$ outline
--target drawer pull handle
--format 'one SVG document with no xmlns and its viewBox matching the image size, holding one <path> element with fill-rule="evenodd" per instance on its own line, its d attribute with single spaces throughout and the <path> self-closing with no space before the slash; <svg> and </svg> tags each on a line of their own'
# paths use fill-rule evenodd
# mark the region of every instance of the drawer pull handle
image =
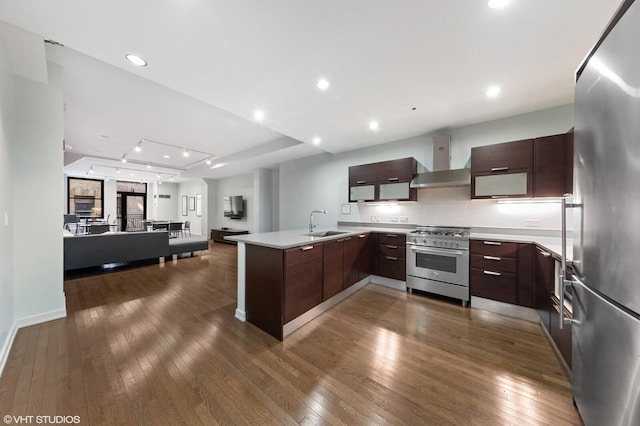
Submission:
<svg viewBox="0 0 640 426">
<path fill-rule="evenodd" d="M 395 257 L 386 256 L 387 261 L 388 260 L 397 261 L 398 259 L 399 258 Z"/>
<path fill-rule="evenodd" d="M 500 172 L 507 171 L 510 169 L 507 167 L 495 167 L 490 170 L 493 172 Z"/>
<path fill-rule="evenodd" d="M 484 241 L 484 245 L 501 246 L 501 243 L 500 242 L 488 241 Z"/>
<path fill-rule="evenodd" d="M 501 273 L 490 271 L 485 270 L 482 272 L 486 275 L 499 276 L 501 276 Z"/>
<path fill-rule="evenodd" d="M 358 236 L 360 238 L 364 238 L 368 235 L 367 234 L 363 234 Z"/>
<path fill-rule="evenodd" d="M 397 181 L 400 179 L 397 177 L 392 177 L 388 178 L 388 181 Z"/>
<path fill-rule="evenodd" d="M 363 184 L 367 182 L 364 180 L 360 180 L 355 183 L 359 184 Z"/>
<path fill-rule="evenodd" d="M 393 238 L 397 238 L 399 236 L 396 234 L 386 234 L 387 237 Z"/>
<path fill-rule="evenodd" d="M 385 246 L 390 249 L 397 249 L 398 247 L 399 246 L 390 245 Z"/>
<path fill-rule="evenodd" d="M 302 251 L 306 251 L 310 250 L 314 248 L 314 246 L 305 246 L 301 248 Z"/>
<path fill-rule="evenodd" d="M 483 256 L 485 260 L 500 261 L 501 261 L 501 257 L 489 256 Z"/>
</svg>

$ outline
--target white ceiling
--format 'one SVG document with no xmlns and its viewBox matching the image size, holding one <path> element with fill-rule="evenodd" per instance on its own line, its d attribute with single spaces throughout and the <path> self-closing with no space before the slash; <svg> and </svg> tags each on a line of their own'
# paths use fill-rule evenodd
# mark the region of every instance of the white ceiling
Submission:
<svg viewBox="0 0 640 426">
<path fill-rule="evenodd" d="M 73 152 L 95 157 L 67 167 L 67 172 L 87 173 L 87 166 L 118 159 L 127 154 L 129 167 L 145 168 L 151 162 L 154 172 L 164 166 L 184 177 L 224 177 L 325 151 L 334 153 L 569 103 L 573 101 L 573 76 L 576 69 L 619 5 L 620 0 L 514 0 L 503 10 L 488 9 L 486 0 L 327 0 L 320 2 L 293 0 L 147 0 L 129 1 L 47 0 L 17 1 L 0 0 L 0 19 L 39 36 L 59 42 L 66 47 L 46 45 L 47 59 L 64 66 L 65 137 Z M 160 148 L 166 144 L 204 152 L 200 163 L 187 166 L 163 158 Z M 134 52 L 149 61 L 146 68 L 133 67 L 123 56 Z M 488 99 L 484 93 L 489 85 L 499 85 L 503 90 L 496 99 Z M 325 78 L 332 84 L 324 93 L 316 88 L 318 78 Z M 140 140 L 155 141 L 138 153 L 130 152 Z M 228 165 L 213 170 L 203 162 L 211 153 L 215 163 Z M 254 122 L 254 110 L 263 109 L 266 118 L 260 123 Z M 368 121 L 375 119 L 381 124 L 378 133 L 368 130 Z M 311 144 L 314 135 L 323 140 L 317 148 Z"/>
</svg>

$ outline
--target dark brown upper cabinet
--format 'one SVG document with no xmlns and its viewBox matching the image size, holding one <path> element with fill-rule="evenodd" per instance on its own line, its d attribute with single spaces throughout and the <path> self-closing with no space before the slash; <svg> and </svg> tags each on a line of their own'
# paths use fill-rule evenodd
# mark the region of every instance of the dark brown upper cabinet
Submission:
<svg viewBox="0 0 640 426">
<path fill-rule="evenodd" d="M 415 158 L 410 157 L 400 159 L 368 164 L 349 167 L 349 202 L 355 202 L 378 201 L 417 201 L 417 190 L 414 188 L 410 188 L 410 183 L 417 172 L 417 162 Z"/>
<path fill-rule="evenodd" d="M 471 148 L 471 198 L 483 199 L 488 198 L 531 197 L 533 193 L 533 139 L 524 140 Z"/>
<path fill-rule="evenodd" d="M 471 166 L 472 182 L 471 199 L 494 198 L 509 198 L 560 197 L 564 194 L 572 192 L 573 180 L 573 132 L 568 133 L 472 148 L 471 153 Z"/>
<path fill-rule="evenodd" d="M 569 164 L 567 156 L 567 134 L 560 134 L 535 139 L 534 144 L 534 172 L 533 197 L 560 197 L 567 192 L 568 175 Z"/>
</svg>

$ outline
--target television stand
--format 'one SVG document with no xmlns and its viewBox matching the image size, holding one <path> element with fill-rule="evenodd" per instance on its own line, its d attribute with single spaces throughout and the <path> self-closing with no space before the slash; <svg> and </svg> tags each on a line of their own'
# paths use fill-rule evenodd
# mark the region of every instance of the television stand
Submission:
<svg viewBox="0 0 640 426">
<path fill-rule="evenodd" d="M 236 235 L 249 234 L 249 231 L 245 230 L 229 229 L 211 229 L 211 239 L 215 242 L 217 242 L 236 245 L 236 242 L 223 239 L 225 236 Z"/>
</svg>

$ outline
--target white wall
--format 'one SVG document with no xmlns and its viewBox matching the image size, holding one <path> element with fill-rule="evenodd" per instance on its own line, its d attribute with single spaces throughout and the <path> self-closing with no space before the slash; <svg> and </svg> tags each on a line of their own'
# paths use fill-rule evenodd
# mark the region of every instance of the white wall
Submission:
<svg viewBox="0 0 640 426">
<path fill-rule="evenodd" d="M 9 334 L 12 328 L 15 316 L 14 307 L 14 274 L 13 270 L 14 260 L 13 248 L 14 242 L 13 222 L 14 218 L 14 198 L 11 156 L 11 145 L 14 117 L 14 102 L 15 82 L 13 73 L 5 67 L 9 62 L 1 40 L 0 41 L 0 373 L 3 366 L 4 357 L 8 354 Z M 5 214 L 9 220 L 9 227 L 4 226 Z"/>
<path fill-rule="evenodd" d="M 45 85 L 20 77 L 16 77 L 15 106 L 15 138 L 11 141 L 14 197 L 14 217 L 13 222 L 15 239 L 13 244 L 14 260 L 14 285 L 15 317 L 23 322 L 66 314 L 63 288 L 63 247 L 61 219 L 64 211 L 63 185 L 59 178 L 51 179 L 61 175 L 63 160 L 62 144 L 63 136 L 63 120 L 62 69 L 56 65 L 48 63 L 49 84 Z"/>
<path fill-rule="evenodd" d="M 380 222 L 390 222 L 391 217 L 407 216 L 408 223 L 441 225 L 491 227 L 495 226 L 521 228 L 534 223 L 540 228 L 560 229 L 559 205 L 555 204 L 504 205 L 492 200 L 469 200 L 469 187 L 440 189 L 420 189 L 417 203 L 402 203 L 398 206 L 368 206 L 364 204 L 351 204 L 351 215 L 340 215 L 341 205 L 348 203 L 348 166 L 407 157 L 414 157 L 430 170 L 432 163 L 432 137 L 436 134 L 429 134 L 368 148 L 334 155 L 324 154 L 280 164 L 279 179 L 279 203 L 280 217 L 279 226 L 280 230 L 303 228 L 307 227 L 311 210 L 318 209 L 327 209 L 327 215 L 315 215 L 313 220 L 321 226 L 334 226 L 338 221 L 371 222 L 371 216 L 380 216 Z M 573 105 L 563 106 L 451 130 L 447 132 L 451 135 L 451 168 L 462 168 L 469 163 L 471 147 L 567 132 L 573 125 Z"/>
<path fill-rule="evenodd" d="M 148 212 L 148 218 L 155 220 L 179 220 L 179 210 L 180 202 L 178 194 L 178 184 L 169 182 L 164 182 L 159 185 L 156 183 L 150 184 L 150 187 L 148 197 L 152 207 Z M 160 198 L 155 196 L 160 194 L 165 195 L 169 195 L 169 198 Z"/>
<path fill-rule="evenodd" d="M 256 213 L 254 206 L 254 178 L 253 174 L 246 174 L 244 175 L 218 180 L 217 189 L 217 205 L 216 224 L 215 228 L 225 227 L 234 229 L 247 230 L 251 233 L 255 233 L 254 220 L 254 216 Z M 224 216 L 222 198 L 230 196 L 236 196 L 239 195 L 243 197 L 245 205 L 245 217 L 238 219 L 231 219 Z"/>
<path fill-rule="evenodd" d="M 208 205 L 207 201 L 208 197 L 207 183 L 202 179 L 195 179 L 190 181 L 181 183 L 178 186 L 178 208 L 176 211 L 176 217 L 181 221 L 190 221 L 191 225 L 190 226 L 191 234 L 194 235 L 208 236 L 208 215 L 207 211 Z M 202 195 L 202 216 L 196 216 L 196 210 L 190 210 L 191 204 L 190 198 L 196 199 L 197 194 Z M 187 216 L 182 216 L 182 197 L 187 195 Z"/>
</svg>

